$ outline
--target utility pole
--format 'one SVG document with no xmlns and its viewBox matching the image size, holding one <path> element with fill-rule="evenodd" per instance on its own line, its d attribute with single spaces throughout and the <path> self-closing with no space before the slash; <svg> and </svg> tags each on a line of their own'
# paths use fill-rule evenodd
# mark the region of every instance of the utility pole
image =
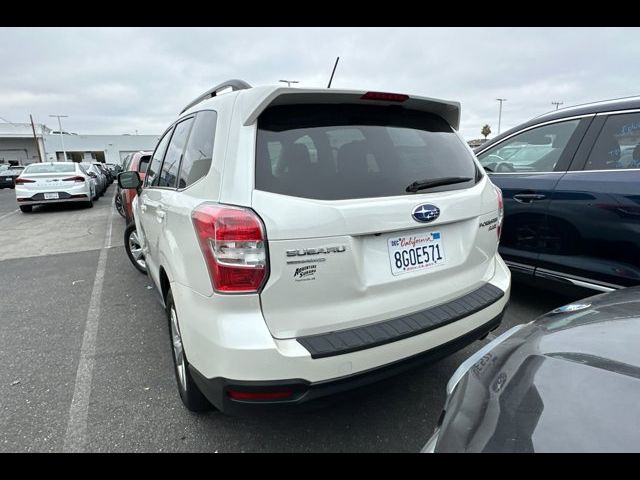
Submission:
<svg viewBox="0 0 640 480">
<path fill-rule="evenodd" d="M 42 155 L 40 149 L 39 143 L 37 137 L 33 120 L 31 113 L 30 115 L 30 119 L 33 133 L 34 141 L 35 141 L 38 154 L 39 162 L 42 163 L 43 161 Z"/>
<path fill-rule="evenodd" d="M 279 80 L 279 82 L 287 83 L 288 85 L 288 87 L 290 87 L 292 83 L 301 83 L 298 81 L 283 80 Z"/>
<path fill-rule="evenodd" d="M 57 117 L 59 125 L 59 132 L 63 151 L 64 159 L 63 161 L 67 162 L 67 158 L 66 151 L 64 145 L 63 133 L 60 118 L 64 118 L 69 117 L 66 115 L 49 115 L 49 117 Z"/>
<path fill-rule="evenodd" d="M 556 110 L 558 110 L 559 105 L 561 105 L 564 103 L 562 102 L 551 102 L 551 104 L 556 105 Z"/>
<path fill-rule="evenodd" d="M 504 101 L 508 101 L 506 100 L 508 99 L 500 98 L 495 99 L 500 102 L 499 114 L 498 129 L 498 134 L 500 134 L 501 128 L 501 121 L 502 105 Z"/>
</svg>

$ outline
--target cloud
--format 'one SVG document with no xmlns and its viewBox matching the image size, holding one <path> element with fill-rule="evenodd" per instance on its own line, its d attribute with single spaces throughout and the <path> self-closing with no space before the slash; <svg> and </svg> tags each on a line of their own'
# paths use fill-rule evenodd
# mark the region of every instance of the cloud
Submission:
<svg viewBox="0 0 640 480">
<path fill-rule="evenodd" d="M 38 121 L 51 123 L 48 114 L 58 113 L 70 115 L 64 121 L 65 129 L 81 133 L 161 133 L 185 104 L 211 86 L 229 78 L 242 78 L 253 84 L 277 83 L 281 79 L 300 80 L 300 86 L 326 87 L 336 55 L 341 57 L 332 87 L 379 90 L 415 94 L 461 101 L 463 112 L 461 130 L 466 138 L 480 138 L 480 129 L 487 122 L 497 134 L 498 98 L 507 98 L 503 106 L 502 131 L 553 108 L 552 101 L 564 102 L 562 106 L 636 94 L 640 65 L 632 60 L 640 55 L 640 30 L 629 28 L 246 28 L 5 28 L 0 31 L 0 60 L 4 68 L 0 80 L 0 116 L 16 122 L 26 122 L 31 112 Z"/>
</svg>

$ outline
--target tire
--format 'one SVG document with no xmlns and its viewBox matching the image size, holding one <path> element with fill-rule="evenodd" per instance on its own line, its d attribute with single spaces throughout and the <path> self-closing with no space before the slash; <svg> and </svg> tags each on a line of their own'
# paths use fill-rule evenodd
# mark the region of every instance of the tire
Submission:
<svg viewBox="0 0 640 480">
<path fill-rule="evenodd" d="M 116 210 L 122 217 L 126 219 L 123 202 L 122 203 L 122 198 L 120 194 L 116 193 L 114 201 Z"/>
<path fill-rule="evenodd" d="M 20 210 L 24 213 L 32 212 L 32 206 L 30 205 L 22 205 L 18 207 L 20 208 Z"/>
<path fill-rule="evenodd" d="M 137 236 L 136 226 L 134 222 L 131 222 L 126 228 L 124 234 L 124 244 L 127 255 L 133 266 L 139 271 L 144 274 L 147 274 L 146 263 L 144 260 L 144 256 L 142 253 L 140 243 Z"/>
<path fill-rule="evenodd" d="M 185 355 L 181 337 L 177 313 L 171 290 L 167 291 L 166 306 L 166 311 L 169 328 L 170 340 L 174 369 L 178 390 L 183 403 L 187 409 L 193 412 L 202 412 L 212 409 L 212 405 L 202 393 L 195 383 L 189 371 L 189 364 Z"/>
</svg>

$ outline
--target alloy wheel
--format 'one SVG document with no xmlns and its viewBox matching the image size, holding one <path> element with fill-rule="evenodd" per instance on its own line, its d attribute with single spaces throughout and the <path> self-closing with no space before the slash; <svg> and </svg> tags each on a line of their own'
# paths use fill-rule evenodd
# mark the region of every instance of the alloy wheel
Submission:
<svg viewBox="0 0 640 480">
<path fill-rule="evenodd" d="M 173 304 L 170 309 L 170 319 L 171 337 L 176 369 L 180 385 L 183 391 L 186 391 L 187 387 L 186 372 L 186 364 L 183 346 L 177 320 L 177 315 Z"/>
<path fill-rule="evenodd" d="M 145 259 L 139 239 L 135 230 L 133 230 L 130 235 L 128 241 L 130 251 L 136 263 L 142 268 L 146 269 L 146 263 Z"/>
</svg>

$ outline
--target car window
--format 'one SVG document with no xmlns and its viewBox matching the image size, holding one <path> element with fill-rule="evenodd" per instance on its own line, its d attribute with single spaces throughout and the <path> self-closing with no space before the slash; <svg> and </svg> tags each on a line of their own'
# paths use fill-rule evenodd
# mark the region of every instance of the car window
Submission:
<svg viewBox="0 0 640 480">
<path fill-rule="evenodd" d="M 146 173 L 151 157 L 150 155 L 143 155 L 145 156 L 141 156 L 139 161 L 138 168 L 138 172 L 142 173 Z"/>
<path fill-rule="evenodd" d="M 447 123 L 437 115 L 408 109 L 363 105 L 285 105 L 270 107 L 259 117 L 256 150 L 256 189 L 287 195 L 324 200 L 335 200 L 408 195 L 407 187 L 415 182 L 446 177 L 469 178 L 464 182 L 430 188 L 428 192 L 468 188 L 475 183 L 477 171 L 473 157 L 464 143 Z"/>
<path fill-rule="evenodd" d="M 516 135 L 498 144 L 478 155 L 479 162 L 489 171 L 499 173 L 528 172 L 552 172 L 579 123 L 579 119 L 570 121 L 560 122 L 531 129 Z"/>
<path fill-rule="evenodd" d="M 640 168 L 640 113 L 611 115 L 606 121 L 587 160 L 584 170 L 610 170 Z"/>
<path fill-rule="evenodd" d="M 71 173 L 75 172 L 75 163 L 69 163 L 47 164 L 43 163 L 41 164 L 32 164 L 25 168 L 24 173 L 26 174 L 49 173 Z"/>
<path fill-rule="evenodd" d="M 158 175 L 167 146 L 171 137 L 171 133 L 173 132 L 173 127 L 167 131 L 157 145 L 147 169 L 145 181 L 145 186 L 153 185 L 156 184 L 159 179 L 159 175 Z"/>
<path fill-rule="evenodd" d="M 196 116 L 180 168 L 178 188 L 185 188 L 192 184 L 207 174 L 211 166 L 217 115 L 215 111 L 201 111 Z"/>
<path fill-rule="evenodd" d="M 126 172 L 127 171 L 133 157 L 133 154 L 127 154 L 124 158 L 122 162 L 123 168 Z"/>
<path fill-rule="evenodd" d="M 183 155 L 184 149 L 194 117 L 192 117 L 177 124 L 175 128 L 164 159 L 158 181 L 153 184 L 162 187 L 176 188 L 177 184 L 177 177 L 181 159 Z"/>
</svg>

